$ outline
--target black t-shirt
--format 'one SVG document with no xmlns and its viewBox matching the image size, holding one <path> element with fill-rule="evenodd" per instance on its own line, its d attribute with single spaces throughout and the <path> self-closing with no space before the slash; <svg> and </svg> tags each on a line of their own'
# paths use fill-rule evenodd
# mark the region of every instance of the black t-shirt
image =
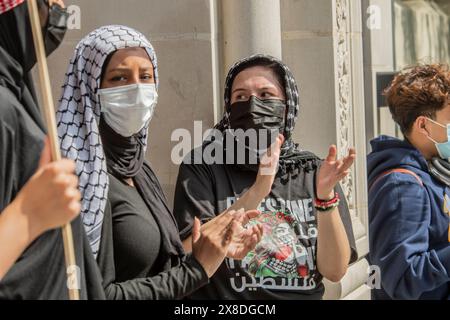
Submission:
<svg viewBox="0 0 450 320">
<path fill-rule="evenodd" d="M 160 260 L 161 235 L 159 227 L 146 204 L 135 187 L 130 186 L 109 174 L 110 183 L 108 198 L 102 229 L 102 235 L 99 253 L 97 260 L 103 276 L 105 292 L 107 299 L 123 300 L 130 300 L 143 299 L 147 300 L 160 299 L 180 299 L 208 282 L 208 278 L 202 267 L 190 254 L 177 266 L 165 271 Z"/>
<path fill-rule="evenodd" d="M 316 259 L 317 237 L 317 214 L 313 203 L 315 170 L 307 171 L 302 169 L 295 175 L 277 173 L 270 195 L 264 199 L 259 208 L 262 213 L 256 221 L 264 226 L 264 235 L 258 246 L 241 261 L 226 259 L 217 272 L 210 280 L 210 284 L 195 292 L 189 298 L 198 299 L 321 299 L 324 291 L 321 274 L 317 270 Z M 194 215 L 199 217 L 202 222 L 208 221 L 228 208 L 244 193 L 252 186 L 256 178 L 256 172 L 241 169 L 233 165 L 205 164 L 181 164 L 176 187 L 174 203 L 174 213 L 179 226 L 181 238 L 185 240 L 191 233 Z M 340 214 L 347 233 L 352 252 L 352 262 L 356 260 L 356 251 L 350 216 L 346 202 L 342 200 L 339 206 Z M 345 198 L 340 187 L 336 189 L 343 200 Z"/>
</svg>

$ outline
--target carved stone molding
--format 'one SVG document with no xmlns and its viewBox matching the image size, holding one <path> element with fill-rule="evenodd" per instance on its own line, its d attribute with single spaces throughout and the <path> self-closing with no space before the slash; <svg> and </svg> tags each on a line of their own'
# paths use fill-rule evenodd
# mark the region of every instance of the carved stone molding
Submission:
<svg viewBox="0 0 450 320">
<path fill-rule="evenodd" d="M 335 0 L 335 30 L 336 34 L 335 39 L 336 61 L 335 65 L 336 69 L 337 85 L 337 108 L 336 112 L 337 116 L 338 144 L 339 157 L 345 156 L 348 151 L 349 147 L 354 146 L 353 131 L 353 121 L 352 117 L 353 111 L 352 100 L 351 65 L 351 49 L 349 29 L 350 29 L 350 16 L 348 0 Z M 354 169 L 350 173 L 341 183 L 347 198 L 350 209 L 355 209 L 354 180 Z"/>
</svg>

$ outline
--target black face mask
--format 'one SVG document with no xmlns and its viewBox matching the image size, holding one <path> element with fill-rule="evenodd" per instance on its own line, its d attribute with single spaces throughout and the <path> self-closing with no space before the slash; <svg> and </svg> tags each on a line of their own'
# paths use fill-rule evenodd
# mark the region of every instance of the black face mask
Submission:
<svg viewBox="0 0 450 320">
<path fill-rule="evenodd" d="M 249 100 L 236 102 L 230 106 L 230 126 L 233 130 L 239 128 L 245 130 L 252 128 L 257 129 L 279 129 L 280 131 L 284 128 L 286 105 L 282 100 L 276 99 L 268 99 L 262 100 L 252 95 Z"/>
<path fill-rule="evenodd" d="M 46 0 L 44 5 L 49 9 L 48 20 L 47 24 L 43 29 L 43 35 L 46 52 L 47 56 L 57 49 L 62 42 L 64 37 L 67 30 L 67 22 L 69 14 L 68 15 L 67 10 L 56 4 L 54 4 L 49 8 Z"/>
<path fill-rule="evenodd" d="M 254 96 L 251 96 L 250 100 L 238 102 L 231 105 L 230 110 L 230 128 L 235 130 L 238 129 L 246 130 L 251 129 L 267 131 L 268 141 L 265 147 L 263 141 L 259 141 L 259 147 L 266 148 L 272 143 L 273 143 L 279 133 L 284 133 L 286 105 L 282 100 L 274 99 L 261 100 Z"/>
<path fill-rule="evenodd" d="M 21 67 L 24 74 L 27 74 L 37 62 L 34 45 L 33 36 L 28 10 L 28 4 L 26 3 L 0 15 L 0 45 Z M 54 51 L 62 41 L 67 28 L 68 13 L 58 5 L 54 3 L 50 8 L 46 0 L 38 0 L 39 17 L 41 21 L 45 21 L 45 25 L 41 26 L 46 54 L 48 55 Z M 25 75 L 23 80 L 27 82 L 27 86 L 31 88 L 31 80 L 27 79 L 28 75 Z"/>
<path fill-rule="evenodd" d="M 236 130 L 241 129 L 246 133 L 250 129 L 256 130 L 255 135 L 247 135 L 243 142 L 247 150 L 247 154 L 245 155 L 246 163 L 258 163 L 261 156 L 266 150 L 275 140 L 279 133 L 283 133 L 285 125 L 285 119 L 286 105 L 282 100 L 274 99 L 261 100 L 253 95 L 249 100 L 234 103 L 230 107 L 230 128 L 234 130 L 237 143 L 242 143 Z M 256 141 L 250 141 L 251 137 L 256 137 Z"/>
</svg>

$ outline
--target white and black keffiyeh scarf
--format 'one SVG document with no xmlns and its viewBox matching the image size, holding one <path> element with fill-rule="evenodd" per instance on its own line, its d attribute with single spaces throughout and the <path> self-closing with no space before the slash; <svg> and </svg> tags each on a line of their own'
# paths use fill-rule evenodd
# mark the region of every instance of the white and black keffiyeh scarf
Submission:
<svg viewBox="0 0 450 320">
<path fill-rule="evenodd" d="M 260 54 L 255 54 L 236 62 L 230 69 L 226 78 L 224 94 L 224 114 L 222 120 L 213 128 L 223 131 L 230 128 L 230 108 L 232 84 L 237 75 L 242 71 L 251 65 L 257 65 L 260 61 L 262 65 L 275 64 L 282 70 L 280 75 L 283 80 L 286 98 L 287 116 L 284 131 L 285 141 L 282 147 L 279 163 L 280 169 L 283 173 L 295 171 L 300 166 L 308 171 L 316 168 L 319 160 L 315 155 L 310 152 L 300 150 L 298 144 L 293 143 L 292 134 L 297 120 L 300 107 L 299 100 L 299 91 L 294 76 L 288 67 L 283 62 L 276 58 L 268 55 Z"/>
<path fill-rule="evenodd" d="M 101 80 L 102 68 L 106 58 L 116 50 L 132 47 L 142 47 L 146 50 L 154 67 L 155 86 L 158 87 L 157 59 L 153 47 L 143 34 L 131 28 L 119 25 L 103 26 L 92 32 L 79 42 L 76 48 L 67 71 L 62 94 L 57 112 L 57 124 L 62 156 L 76 161 L 76 172 L 79 177 L 79 188 L 82 195 L 82 209 L 81 214 L 89 242 L 95 258 L 99 249 L 103 217 L 107 198 L 109 181 L 107 174 L 106 160 L 99 133 L 100 105 L 97 93 Z M 146 149 L 148 125 L 137 134 L 138 138 Z"/>
<path fill-rule="evenodd" d="M 428 162 L 428 166 L 430 174 L 435 178 L 444 184 L 448 186 L 450 186 L 450 165 L 449 161 L 442 159 L 439 157 L 434 157 L 429 161 Z"/>
</svg>

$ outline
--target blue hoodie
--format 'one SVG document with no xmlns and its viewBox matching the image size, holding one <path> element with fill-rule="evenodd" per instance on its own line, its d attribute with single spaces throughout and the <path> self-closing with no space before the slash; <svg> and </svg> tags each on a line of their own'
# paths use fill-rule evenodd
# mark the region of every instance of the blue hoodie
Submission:
<svg viewBox="0 0 450 320">
<path fill-rule="evenodd" d="M 373 299 L 450 299 L 450 261 L 449 224 L 450 189 L 429 174 L 426 160 L 417 149 L 408 142 L 386 136 L 381 136 L 371 141 L 372 151 L 368 156 L 369 214 L 369 241 L 370 247 L 369 260 L 371 264 L 379 267 L 381 272 L 381 289 L 372 289 Z M 423 185 L 411 174 L 394 172 L 383 176 L 386 171 L 396 168 L 403 168 L 415 172 L 422 181 Z"/>
</svg>

